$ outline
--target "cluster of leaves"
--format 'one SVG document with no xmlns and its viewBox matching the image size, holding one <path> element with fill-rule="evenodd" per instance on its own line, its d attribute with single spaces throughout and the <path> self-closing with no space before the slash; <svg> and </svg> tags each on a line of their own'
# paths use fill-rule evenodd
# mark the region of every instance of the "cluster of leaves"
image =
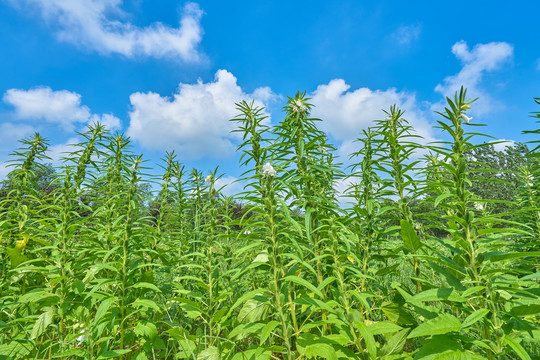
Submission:
<svg viewBox="0 0 540 360">
<path fill-rule="evenodd" d="M 23 147 L 13 154 L 12 169 L 0 203 L 0 359 L 109 359 L 312 359 L 528 359 L 540 357 L 540 295 L 539 290 L 540 183 L 535 148 L 527 162 L 504 167 L 509 171 L 497 178 L 483 175 L 502 172 L 486 155 L 493 155 L 489 144 L 475 145 L 466 112 L 471 105 L 463 89 L 449 102 L 438 123 L 450 140 L 424 146 L 397 106 L 390 108 L 385 118 L 363 133 L 348 177 L 342 172 L 333 154 L 335 150 L 310 116 L 311 104 L 301 92 L 287 101 L 284 120 L 274 128 L 265 127 L 264 110 L 246 102 L 238 103 L 239 115 L 234 120 L 244 140 L 239 146 L 245 191 L 236 199 L 225 198 L 218 187 L 218 169 L 203 175 L 199 170 L 185 171 L 173 152 L 165 155 L 157 196 L 152 198 L 141 157 L 131 153 L 127 137 L 109 133 L 100 125 L 91 126 L 49 184 L 37 184 L 43 173 L 47 142 L 38 135 L 22 141 Z M 337 184 L 350 184 L 345 194 L 353 205 L 343 209 L 336 191 Z M 484 189 L 501 189 L 500 193 L 482 193 Z"/>
</svg>

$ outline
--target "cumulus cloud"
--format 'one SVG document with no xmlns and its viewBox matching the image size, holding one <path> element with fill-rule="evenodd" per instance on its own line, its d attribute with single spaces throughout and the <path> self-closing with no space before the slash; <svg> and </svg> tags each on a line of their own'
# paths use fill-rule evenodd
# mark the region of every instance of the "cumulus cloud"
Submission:
<svg viewBox="0 0 540 360">
<path fill-rule="evenodd" d="M 165 97 L 153 92 L 143 93 L 137 92 L 130 96 L 132 110 L 129 115 L 131 121 L 126 134 L 146 148 L 163 150 L 172 149 L 178 150 L 183 158 L 197 159 L 203 157 L 223 158 L 234 154 L 233 142 L 237 135 L 229 133 L 236 127 L 229 120 L 237 115 L 236 103 L 242 100 L 254 100 L 256 106 L 262 106 L 275 97 L 268 88 L 259 88 L 251 94 L 245 93 L 237 83 L 236 76 L 225 70 L 220 70 L 216 73 L 214 82 L 204 83 L 200 80 L 195 84 L 180 84 L 177 93 L 170 97 Z"/>
<path fill-rule="evenodd" d="M 39 87 L 28 90 L 18 89 L 10 89 L 6 91 L 3 97 L 4 102 L 14 107 L 14 112 L 16 117 L 23 120 L 40 120 L 59 125 L 67 131 L 72 131 L 76 123 L 102 122 L 111 130 L 115 130 L 121 127 L 120 120 L 116 117 L 110 114 L 97 115 L 91 113 L 90 109 L 86 106 L 81 104 L 81 95 L 77 93 L 64 90 L 54 91 L 49 87 Z"/>
<path fill-rule="evenodd" d="M 484 114 L 492 111 L 495 105 L 487 91 L 481 87 L 481 83 L 484 73 L 493 71 L 498 69 L 512 58 L 513 54 L 513 46 L 504 42 L 493 42 L 485 44 L 477 44 L 471 51 L 465 41 L 460 41 L 453 45 L 452 49 L 452 53 L 461 61 L 463 65 L 459 73 L 445 78 L 443 82 L 435 87 L 435 91 L 439 92 L 445 96 L 452 96 L 462 85 L 468 89 L 468 94 L 473 97 L 480 97 L 479 101 L 475 105 L 473 111 L 479 114 Z"/>
<path fill-rule="evenodd" d="M 391 38 L 399 45 L 408 45 L 415 41 L 419 38 L 421 31 L 421 26 L 417 24 L 415 25 L 408 25 L 399 27 L 398 29 L 391 34 Z"/>
<path fill-rule="evenodd" d="M 122 0 L 22 0 L 31 7 L 36 7 L 40 10 L 43 17 L 58 27 L 58 36 L 59 40 L 79 45 L 103 54 L 117 53 L 129 57 L 140 55 L 160 58 L 167 57 L 178 58 L 188 62 L 195 62 L 200 60 L 201 56 L 197 49 L 202 37 L 203 32 L 200 22 L 203 13 L 198 4 L 190 2 L 185 5 L 178 27 L 174 28 L 158 22 L 146 27 L 139 27 L 120 19 L 127 17 L 121 8 Z M 20 6 L 19 2 L 11 1 L 11 3 Z"/>
<path fill-rule="evenodd" d="M 357 150 L 358 145 L 352 143 L 356 138 L 361 137 L 362 130 L 374 125 L 374 120 L 385 118 L 384 110 L 388 111 L 390 107 L 395 104 L 406 111 L 404 117 L 414 128 L 416 133 L 424 138 L 425 142 L 433 141 L 432 127 L 426 119 L 414 94 L 392 88 L 385 90 L 372 90 L 368 88 L 361 88 L 350 91 L 350 86 L 342 79 L 334 79 L 327 84 L 318 86 L 312 96 L 311 102 L 315 105 L 312 115 L 324 120 L 320 123 L 320 128 L 328 133 L 335 139 L 342 142 L 339 152 L 341 156 L 345 156 Z"/>
</svg>

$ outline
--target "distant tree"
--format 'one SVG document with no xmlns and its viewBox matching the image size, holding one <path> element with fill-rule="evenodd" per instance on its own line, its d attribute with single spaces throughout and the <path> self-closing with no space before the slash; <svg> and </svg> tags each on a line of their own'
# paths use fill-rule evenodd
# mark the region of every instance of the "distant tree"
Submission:
<svg viewBox="0 0 540 360">
<path fill-rule="evenodd" d="M 478 199 L 493 200 L 501 200 L 509 202 L 515 202 L 520 184 L 520 180 L 518 174 L 521 168 L 531 162 L 532 160 L 527 157 L 529 150 L 526 144 L 520 143 L 516 143 L 512 146 L 508 146 L 502 151 L 497 151 L 493 145 L 484 146 L 473 149 L 469 154 L 470 161 L 469 166 L 471 171 L 470 176 L 471 181 L 470 190 Z M 508 203 L 486 203 L 487 210 L 492 213 L 502 213 L 513 211 L 513 206 Z M 493 179 L 497 181 L 482 181 L 481 179 Z M 481 181 L 474 181 L 476 179 Z"/>
<path fill-rule="evenodd" d="M 33 164 L 31 169 L 34 175 L 34 179 L 33 183 L 35 187 L 35 191 L 39 194 L 45 195 L 49 195 L 58 185 L 54 181 L 57 176 L 56 170 L 51 163 L 41 164 Z M 11 181 L 11 174 L 8 174 L 7 179 L 0 182 L 0 198 L 6 197 L 12 188 Z"/>
</svg>

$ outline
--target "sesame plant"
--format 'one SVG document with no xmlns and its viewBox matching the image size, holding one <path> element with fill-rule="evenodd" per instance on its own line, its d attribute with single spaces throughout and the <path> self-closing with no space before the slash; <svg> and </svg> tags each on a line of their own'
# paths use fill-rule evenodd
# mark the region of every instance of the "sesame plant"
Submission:
<svg viewBox="0 0 540 360">
<path fill-rule="evenodd" d="M 290 359 L 420 359 L 540 359 L 540 313 L 538 236 L 540 232 L 539 148 L 533 148 L 518 171 L 488 164 L 478 154 L 495 152 L 476 129 L 479 125 L 467 113 L 474 103 L 461 88 L 437 116 L 442 142 L 426 143 L 407 122 L 407 113 L 395 106 L 380 112 L 383 118 L 360 134 L 348 168 L 343 169 L 326 134 L 318 129 L 312 105 L 303 92 L 287 99 L 281 121 L 272 127 L 264 109 L 246 101 L 237 104 L 238 115 L 232 120 L 241 139 L 238 149 L 244 190 L 233 197 L 224 196 L 218 167 L 209 172 L 185 169 L 180 155 L 168 151 L 161 161 L 161 175 L 151 175 L 142 156 L 132 152 L 129 138 L 94 124 L 80 134 L 81 140 L 56 169 L 50 185 L 40 176 L 47 167 L 47 140 L 38 135 L 21 141 L 21 148 L 12 154 L 11 171 L 0 190 L 0 359 L 190 359 L 195 360 Z M 503 184 L 504 199 L 475 189 L 493 189 Z"/>
</svg>

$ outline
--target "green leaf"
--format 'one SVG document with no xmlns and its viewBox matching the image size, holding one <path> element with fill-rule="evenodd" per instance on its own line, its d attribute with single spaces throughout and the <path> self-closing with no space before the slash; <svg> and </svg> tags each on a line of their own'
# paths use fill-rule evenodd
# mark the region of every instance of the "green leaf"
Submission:
<svg viewBox="0 0 540 360">
<path fill-rule="evenodd" d="M 259 333 L 264 326 L 264 324 L 262 323 L 249 323 L 245 324 L 241 324 L 236 327 L 229 333 L 228 338 L 232 340 L 234 340 L 238 335 L 242 335 L 254 333 Z M 245 337 L 241 336 L 243 337 L 239 337 L 239 341 Z"/>
<path fill-rule="evenodd" d="M 33 327 L 30 338 L 35 339 L 45 332 L 46 328 L 53 322 L 54 317 L 56 313 L 55 309 L 50 307 L 45 308 L 43 313 L 41 313 Z"/>
<path fill-rule="evenodd" d="M 437 288 L 424 291 L 415 295 L 411 299 L 411 301 L 427 301 L 431 302 L 436 301 L 448 301 L 461 302 L 465 302 L 468 300 L 461 296 L 452 288 Z"/>
<path fill-rule="evenodd" d="M 411 325 L 416 324 L 416 320 L 410 312 L 395 303 L 391 302 L 386 302 L 382 304 L 381 309 L 388 318 L 391 321 L 400 325 Z"/>
<path fill-rule="evenodd" d="M 303 355 L 307 358 L 315 358 L 319 357 L 324 358 L 330 360 L 338 360 L 337 355 L 335 349 L 330 345 L 326 343 L 316 343 L 310 344 L 305 348 Z"/>
<path fill-rule="evenodd" d="M 261 344 L 265 342 L 267 340 L 271 333 L 279 323 L 280 322 L 276 321 L 272 320 L 265 325 L 260 334 L 260 342 Z"/>
<path fill-rule="evenodd" d="M 533 315 L 540 313 L 540 304 L 531 304 L 529 305 L 521 305 L 513 307 L 510 311 L 511 314 L 518 317 L 522 317 L 526 316 Z"/>
<path fill-rule="evenodd" d="M 146 299 L 137 299 L 130 305 L 133 307 L 151 308 L 152 309 L 158 311 L 160 310 L 159 306 L 152 300 Z"/>
<path fill-rule="evenodd" d="M 317 295 L 322 298 L 324 298 L 324 296 L 320 290 L 316 288 L 313 284 L 309 283 L 308 281 L 297 276 L 296 276 L 290 275 L 292 276 L 287 276 L 282 280 L 293 282 L 305 287 L 306 288 L 310 290 Z"/>
<path fill-rule="evenodd" d="M 140 337 L 145 337 L 151 339 L 155 338 L 158 334 L 156 326 L 152 323 L 150 322 L 147 322 L 143 323 L 139 323 L 134 327 L 133 332 Z"/>
<path fill-rule="evenodd" d="M 404 247 L 411 251 L 415 252 L 422 247 L 422 244 L 412 225 L 406 220 L 400 220 L 401 228 L 401 233 L 404 243 Z"/>
<path fill-rule="evenodd" d="M 462 330 L 472 325 L 481 319 L 489 313 L 489 309 L 479 309 L 468 316 L 464 321 L 461 326 Z"/>
<path fill-rule="evenodd" d="M 509 336 L 505 336 L 503 340 L 504 340 L 505 343 L 511 347 L 522 360 L 531 360 L 531 358 L 527 352 L 525 350 L 516 340 Z"/>
<path fill-rule="evenodd" d="M 433 319 L 427 321 L 421 324 L 417 327 L 409 334 L 408 338 L 445 334 L 449 332 L 459 331 L 461 328 L 461 323 L 457 318 L 450 314 L 444 313 Z"/>
<path fill-rule="evenodd" d="M 122 355 L 123 355 L 127 354 L 131 352 L 131 350 L 109 350 L 107 351 L 102 352 L 104 353 L 99 354 L 98 359 L 107 359 L 112 358 L 119 357 Z"/>
<path fill-rule="evenodd" d="M 155 285 L 147 282 L 139 282 L 131 286 L 134 288 L 144 288 L 152 290 L 157 292 L 161 292 L 159 288 Z"/>
<path fill-rule="evenodd" d="M 514 252 L 516 253 L 511 253 L 499 254 L 491 256 L 489 259 L 492 262 L 496 262 L 504 260 L 508 260 L 512 259 L 528 257 L 540 257 L 540 252 Z"/>
<path fill-rule="evenodd" d="M 381 348 L 380 353 L 381 356 L 385 356 L 395 354 L 402 351 L 404 345 L 407 339 L 407 334 L 409 333 L 409 329 L 405 329 L 400 331 L 392 336 L 385 345 Z"/>
<path fill-rule="evenodd" d="M 370 359 L 375 360 L 377 355 L 377 349 L 375 341 L 373 335 L 365 324 L 365 323 L 359 321 L 355 321 L 354 326 L 358 329 L 364 340 L 367 349 L 369 354 Z"/>
<path fill-rule="evenodd" d="M 237 320 L 242 323 L 254 323 L 262 320 L 267 317 L 271 309 L 270 305 L 260 302 L 254 299 L 248 299 L 245 303 L 241 309 L 237 317 Z"/>
<path fill-rule="evenodd" d="M 376 322 L 369 325 L 368 326 L 369 331 L 373 335 L 387 334 L 394 333 L 401 330 L 402 328 L 401 326 L 397 325 L 390 321 L 379 321 L 381 322 Z"/>
<path fill-rule="evenodd" d="M 198 360 L 220 360 L 221 356 L 219 351 L 217 347 L 213 346 L 210 346 L 198 354 L 196 358 Z"/>
</svg>

